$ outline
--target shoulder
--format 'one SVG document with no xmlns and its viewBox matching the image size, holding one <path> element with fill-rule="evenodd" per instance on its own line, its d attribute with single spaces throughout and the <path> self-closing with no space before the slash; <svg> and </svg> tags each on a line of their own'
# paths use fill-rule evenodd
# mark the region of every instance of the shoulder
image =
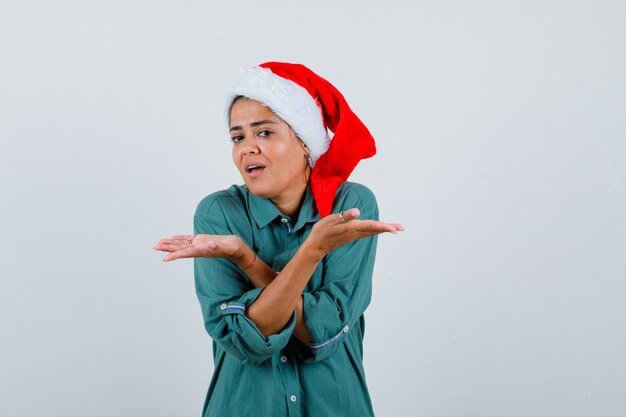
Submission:
<svg viewBox="0 0 626 417">
<path fill-rule="evenodd" d="M 340 185 L 336 193 L 335 199 L 348 198 L 357 199 L 363 201 L 376 201 L 374 194 L 369 188 L 362 184 L 346 181 Z"/>
<path fill-rule="evenodd" d="M 195 216 L 198 217 L 216 218 L 223 217 L 225 212 L 229 212 L 233 210 L 245 210 L 247 194 L 247 189 L 243 186 L 233 185 L 227 189 L 214 192 L 208 195 L 201 200 L 196 207 Z"/>
<path fill-rule="evenodd" d="M 346 181 L 347 182 L 342 183 L 336 192 L 333 207 L 333 212 L 338 212 L 352 208 L 357 207 L 363 212 L 371 216 L 378 217 L 378 208 L 376 199 L 374 193 L 366 186 L 358 183 Z"/>
<path fill-rule="evenodd" d="M 241 236 L 245 231 L 249 229 L 250 223 L 247 200 L 248 198 L 248 192 L 247 188 L 243 186 L 233 185 L 227 189 L 215 192 L 203 198 L 197 205 L 194 216 L 194 233 L 217 234 L 237 234 Z"/>
</svg>

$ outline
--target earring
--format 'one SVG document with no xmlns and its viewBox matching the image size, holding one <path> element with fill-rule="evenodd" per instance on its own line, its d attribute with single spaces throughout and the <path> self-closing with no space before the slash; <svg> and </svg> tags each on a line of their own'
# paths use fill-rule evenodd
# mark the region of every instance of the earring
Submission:
<svg viewBox="0 0 626 417">
<path fill-rule="evenodd" d="M 310 166 L 312 166 L 312 160 L 310 156 L 308 155 L 306 155 L 305 158 L 306 158 L 309 165 Z"/>
</svg>

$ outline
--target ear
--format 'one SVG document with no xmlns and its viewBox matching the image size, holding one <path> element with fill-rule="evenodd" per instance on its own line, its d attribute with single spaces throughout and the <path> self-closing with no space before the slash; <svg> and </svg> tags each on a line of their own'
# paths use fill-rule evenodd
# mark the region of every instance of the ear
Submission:
<svg viewBox="0 0 626 417">
<path fill-rule="evenodd" d="M 310 151 L 307 145 L 299 138 L 298 138 L 306 153 L 309 154 L 310 154 Z"/>
</svg>

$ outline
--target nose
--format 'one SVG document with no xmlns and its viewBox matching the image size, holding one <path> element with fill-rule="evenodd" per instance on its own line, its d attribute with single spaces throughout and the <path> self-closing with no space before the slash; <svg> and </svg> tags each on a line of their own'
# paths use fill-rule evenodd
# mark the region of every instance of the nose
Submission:
<svg viewBox="0 0 626 417">
<path fill-rule="evenodd" d="M 249 135 L 251 136 L 246 137 L 242 144 L 243 146 L 241 151 L 245 154 L 258 154 L 260 150 L 259 149 L 257 141 L 254 135 Z"/>
</svg>

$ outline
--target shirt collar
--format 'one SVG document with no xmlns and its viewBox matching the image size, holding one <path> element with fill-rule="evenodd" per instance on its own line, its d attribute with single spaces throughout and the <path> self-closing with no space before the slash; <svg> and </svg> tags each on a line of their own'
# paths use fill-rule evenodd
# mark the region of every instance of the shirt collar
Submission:
<svg viewBox="0 0 626 417">
<path fill-rule="evenodd" d="M 268 199 L 256 196 L 248 191 L 248 204 L 250 213 L 259 228 L 263 228 L 278 217 L 282 217 L 289 218 L 287 216 L 282 215 L 275 205 Z M 304 224 L 318 221 L 320 217 L 309 185 L 306 187 L 304 198 L 298 219 L 293 229 L 294 231 L 300 229 Z"/>
<path fill-rule="evenodd" d="M 317 222 L 320 218 L 311 189 L 310 185 L 306 187 L 304 198 L 298 219 L 294 227 L 293 226 L 294 231 L 297 231 L 307 223 L 313 222 Z"/>
</svg>

